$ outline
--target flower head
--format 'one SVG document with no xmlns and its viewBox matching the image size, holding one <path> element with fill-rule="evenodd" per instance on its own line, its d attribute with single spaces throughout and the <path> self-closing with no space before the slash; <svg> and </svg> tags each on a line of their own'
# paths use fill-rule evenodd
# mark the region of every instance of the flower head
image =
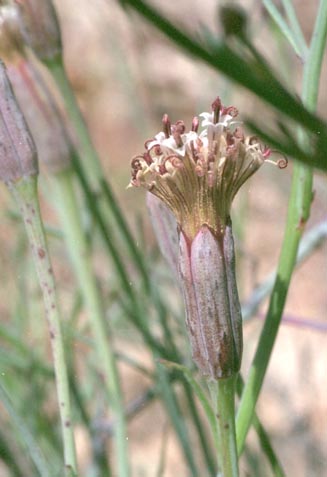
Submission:
<svg viewBox="0 0 327 477">
<path fill-rule="evenodd" d="M 186 323 L 194 360 L 202 374 L 210 379 L 223 379 L 236 374 L 240 369 L 242 353 L 242 319 L 235 273 L 235 257 L 230 210 L 233 199 L 241 186 L 270 156 L 271 151 L 260 144 L 257 138 L 245 136 L 237 119 L 238 111 L 233 107 L 224 107 L 218 97 L 212 105 L 212 113 L 201 113 L 202 129 L 199 133 L 199 118 L 193 118 L 191 131 L 187 132 L 183 120 L 172 124 L 166 114 L 163 118 L 163 130 L 145 144 L 146 152 L 132 159 L 132 171 L 131 186 L 142 186 L 163 201 L 173 212 L 177 221 L 179 234 L 178 267 L 180 283 L 186 310 Z M 285 166 L 285 162 L 279 162 L 280 167 Z"/>
<path fill-rule="evenodd" d="M 237 192 L 244 182 L 257 171 L 270 155 L 270 150 L 260 144 L 256 137 L 246 137 L 237 119 L 238 111 L 234 106 L 224 107 L 218 97 L 212 104 L 212 112 L 200 114 L 202 130 L 199 132 L 199 120 L 196 116 L 192 122 L 192 128 L 187 133 L 183 120 L 172 124 L 166 114 L 163 118 L 163 130 L 145 144 L 146 151 L 132 159 L 132 172 L 131 185 L 144 187 L 165 202 L 175 215 L 180 227 L 189 238 L 193 238 L 203 224 L 207 224 L 213 231 L 218 232 L 226 223 L 230 214 L 231 203 Z"/>
</svg>

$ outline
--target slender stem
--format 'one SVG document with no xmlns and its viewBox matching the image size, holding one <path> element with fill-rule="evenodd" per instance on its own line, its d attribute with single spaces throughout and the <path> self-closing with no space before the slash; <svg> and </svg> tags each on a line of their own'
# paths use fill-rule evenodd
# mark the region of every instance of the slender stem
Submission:
<svg viewBox="0 0 327 477">
<path fill-rule="evenodd" d="M 12 421 L 18 431 L 18 434 L 22 442 L 25 446 L 28 452 L 29 456 L 33 461 L 38 473 L 42 477 L 51 477 L 51 472 L 49 466 L 44 457 L 34 437 L 22 416 L 17 413 L 11 400 L 11 399 L 6 390 L 0 382 L 0 401 L 9 414 Z M 8 464 L 16 471 L 16 466 L 10 464 L 15 464 L 15 462 L 11 463 L 11 453 L 9 446 L 7 456 L 9 461 Z M 1 458 L 4 454 L 4 450 L 1 446 Z M 2 446 L 1 437 L 1 433 L 0 436 L 0 442 Z"/>
<path fill-rule="evenodd" d="M 104 178 L 100 161 L 97 153 L 93 145 L 87 128 L 74 95 L 72 88 L 68 80 L 62 60 L 51 62 L 47 64 L 66 103 L 66 108 L 71 120 L 78 138 L 80 155 L 82 159 L 81 164 L 85 175 L 91 185 L 91 191 L 103 194 L 111 211 L 116 219 L 118 226 L 128 246 L 131 255 L 139 269 L 147 289 L 151 286 L 148 275 L 142 255 L 138 250 L 127 223 L 121 211 L 110 185 Z"/>
<path fill-rule="evenodd" d="M 101 189 L 100 182 L 103 176 L 99 159 L 91 140 L 87 127 L 81 113 L 70 84 L 66 74 L 62 60 L 59 60 L 48 63 L 49 69 L 66 103 L 66 109 L 74 127 L 77 135 L 79 145 L 78 149 L 82 158 L 82 165 L 86 174 L 90 181 L 92 190 L 98 193 Z"/>
<path fill-rule="evenodd" d="M 312 171 L 303 165 L 295 164 L 285 233 L 280 256 L 275 283 L 271 296 L 266 319 L 259 341 L 256 353 L 248 375 L 237 416 L 237 442 L 240 454 L 243 448 L 246 436 L 252 421 L 257 400 L 259 395 L 280 324 L 289 286 L 296 262 L 296 258 L 299 244 L 304 228 L 309 216 L 312 199 Z M 316 106 L 323 53 L 326 41 L 327 29 L 327 0 L 321 0 L 309 53 L 308 61 L 304 69 L 302 100 L 310 110 L 314 110 Z"/>
<path fill-rule="evenodd" d="M 187 429 L 174 389 L 170 383 L 169 374 L 160 363 L 156 363 L 156 369 L 158 382 L 158 386 L 160 390 L 161 397 L 172 422 L 172 424 L 179 439 L 190 473 L 193 477 L 197 477 L 199 474 L 195 461 L 194 454 L 189 438 Z"/>
<path fill-rule="evenodd" d="M 282 0 L 282 2 L 285 12 L 293 33 L 293 37 L 294 37 L 297 43 L 298 47 L 304 56 L 303 55 L 304 60 L 307 55 L 308 51 L 308 47 L 301 27 L 298 20 L 294 7 L 292 0 Z"/>
<path fill-rule="evenodd" d="M 106 325 L 102 301 L 97 283 L 93 272 L 89 247 L 85 236 L 80 217 L 78 204 L 74 190 L 74 173 L 72 169 L 68 169 L 53 176 L 56 192 L 56 204 L 60 214 L 68 249 L 80 286 L 84 300 L 89 312 L 89 317 L 93 331 L 95 346 L 99 361 L 99 366 L 102 370 L 103 374 L 106 394 L 109 404 L 112 408 L 115 422 L 115 432 L 116 454 L 118 462 L 119 477 L 127 477 L 129 473 L 127 441 L 127 433 L 122 394 L 116 360 Z"/>
<path fill-rule="evenodd" d="M 235 423 L 235 404 L 234 400 L 235 392 L 235 376 L 228 378 L 220 379 L 216 381 L 208 381 L 209 388 L 217 420 L 217 434 L 218 438 L 216 443 L 217 447 L 217 451 L 218 465 L 220 469 L 219 477 L 239 477 L 238 466 L 238 459 L 236 442 Z"/>
<path fill-rule="evenodd" d="M 288 41 L 292 46 L 296 54 L 300 57 L 302 61 L 305 61 L 306 56 L 308 52 L 308 48 L 305 42 L 301 42 L 295 33 L 293 29 L 289 26 L 284 18 L 272 0 L 263 0 L 263 4 L 269 13 L 271 17 L 278 27 L 281 33 L 285 36 Z"/>
<path fill-rule="evenodd" d="M 113 241 L 111 236 L 108 232 L 101 208 L 100 208 L 91 191 L 85 175 L 76 156 L 73 156 L 73 162 L 75 171 L 79 179 L 86 196 L 87 202 L 93 216 L 97 222 L 102 237 L 115 266 L 121 285 L 121 289 L 127 299 L 122 302 L 123 309 L 125 309 L 128 317 L 134 324 L 140 332 L 145 340 L 152 350 L 156 350 L 160 356 L 169 359 L 169 355 L 167 356 L 166 350 L 151 332 L 149 325 L 149 321 L 145 318 L 144 300 L 140 301 L 135 290 L 132 285 L 119 253 L 118 247 Z"/>
<path fill-rule="evenodd" d="M 77 466 L 73 431 L 70 406 L 69 389 L 64 347 L 60 322 L 60 316 L 54 278 L 42 222 L 37 194 L 37 179 L 35 175 L 32 177 L 24 178 L 17 182 L 8 185 L 17 202 L 20 209 L 32 250 L 34 261 L 38 276 L 40 285 L 42 291 L 50 337 L 54 366 L 61 422 L 64 451 L 65 475 L 68 477 L 77 476 Z"/>
<path fill-rule="evenodd" d="M 187 381 L 182 381 L 182 383 L 184 390 L 189 409 L 190 416 L 192 417 L 193 424 L 195 429 L 201 446 L 208 470 L 213 473 L 215 468 L 215 458 L 207 438 L 203 424 L 194 401 L 194 397 L 192 393 L 191 387 Z"/>
<path fill-rule="evenodd" d="M 285 473 L 279 460 L 272 446 L 268 435 L 263 425 L 259 419 L 256 412 L 253 417 L 253 421 L 252 423 L 255 430 L 259 439 L 261 447 L 274 473 L 274 477 L 285 477 Z M 236 387 L 238 396 L 241 396 L 242 392 L 244 388 L 244 382 L 240 373 L 236 383 Z"/>
</svg>

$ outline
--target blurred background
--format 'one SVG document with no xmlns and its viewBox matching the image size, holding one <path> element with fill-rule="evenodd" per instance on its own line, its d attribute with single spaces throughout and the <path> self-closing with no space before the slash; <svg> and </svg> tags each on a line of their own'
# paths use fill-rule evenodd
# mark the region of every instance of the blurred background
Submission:
<svg viewBox="0 0 327 477">
<path fill-rule="evenodd" d="M 114 0 L 55 0 L 55 4 L 62 29 L 65 65 L 104 169 L 137 240 L 150 262 L 153 279 L 163 287 L 169 303 L 178 313 L 182 313 L 182 301 L 172 275 L 159 253 L 146 209 L 144 189 L 126 189 L 130 176 L 130 159 L 143 151 L 143 143 L 161 130 L 162 115 L 167 112 L 173 122 L 183 118 L 188 128 L 194 115 L 208 110 L 218 94 L 225 105 L 235 105 L 242 112 L 266 122 L 270 116 L 269 110 L 252 95 L 218 74 L 202 63 L 182 53 L 166 38 L 138 16 L 124 11 Z M 327 248 L 325 243 L 312 253 L 308 260 L 295 272 L 286 305 L 284 322 L 281 327 L 258 406 L 258 413 L 289 476 L 318 477 L 325 475 L 327 462 L 327 358 L 326 331 L 327 290 L 326 286 Z M 255 286 L 259 285 L 276 266 L 283 234 L 292 169 L 291 160 L 289 167 L 283 171 L 267 164 L 244 186 L 235 201 L 232 216 L 236 237 L 239 289 L 242 301 L 246 302 Z M 0 187 L 2 210 L 0 217 L 1 262 L 0 313 L 2 321 L 16 320 L 15 326 L 25 327 L 17 317 L 25 306 L 30 315 L 40 316 L 40 321 L 30 320 L 25 334 L 25 345 L 43 349 L 45 362 L 49 363 L 49 352 L 42 318 L 42 306 L 37 284 L 32 277 L 32 265 L 26 255 L 27 246 L 22 228 L 13 214 L 14 208 L 6 189 Z M 161 404 L 156 400 L 143 406 L 129 424 L 129 441 L 135 477 L 155 477 L 163 452 L 165 456 L 164 477 L 188 475 L 180 449 Z M 302 65 L 275 28 L 259 0 L 240 2 L 248 11 L 252 38 L 289 88 L 300 94 Z M 98 278 L 107 300 L 107 315 L 116 328 L 116 348 L 152 369 L 152 360 L 138 333 L 127 322 L 121 309 L 114 304 L 119 290 L 114 271 L 103 257 L 100 240 L 94 251 L 94 261 Z M 66 253 L 58 236 L 58 219 L 46 195 L 47 175 L 42 174 L 42 206 L 46 222 L 53 232 L 49 239 L 62 304 L 66 313 L 72 313 L 76 304 L 76 284 L 67 262 Z M 207 29 L 218 33 L 217 2 L 213 0 L 168 2 L 161 0 L 151 2 L 176 23 L 196 35 Z M 245 323 L 244 354 L 242 373 L 246 376 L 261 328 L 266 305 L 265 301 L 256 316 Z M 82 358 L 90 353 L 90 346 L 84 337 L 85 323 L 84 311 L 78 311 L 74 319 L 75 329 L 73 357 L 76 371 L 83 378 L 85 371 Z M 308 229 L 327 219 L 327 195 L 326 178 L 318 172 L 315 177 L 315 194 Z M 126 403 L 136 398 L 147 389 L 150 381 L 126 364 L 121 364 Z M 295 4 L 306 38 L 310 38 L 318 2 L 297 0 Z M 241 476 L 252 476 L 248 462 L 260 468 L 258 444 L 251 430 Z M 76 430 L 79 460 L 87 468 L 90 447 L 82 427 Z M 326 118 L 327 98 L 325 85 L 327 70 L 325 62 L 321 86 L 318 112 Z M 40 390 L 22 390 L 25 397 L 44 390 L 40 381 Z M 10 369 L 3 358 L 0 372 L 9 373 Z M 6 473 L 0 463 L 0 476 L 5 477 Z M 100 422 L 103 411 L 99 405 L 98 409 Z M 96 393 L 89 398 L 97 402 Z"/>
</svg>

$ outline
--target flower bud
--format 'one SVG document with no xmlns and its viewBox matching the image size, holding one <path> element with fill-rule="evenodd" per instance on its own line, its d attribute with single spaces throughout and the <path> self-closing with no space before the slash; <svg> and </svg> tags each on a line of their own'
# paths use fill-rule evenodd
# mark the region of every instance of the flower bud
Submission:
<svg viewBox="0 0 327 477">
<path fill-rule="evenodd" d="M 191 343 L 193 359 L 203 375 L 213 379 L 227 378 L 238 372 L 240 367 L 242 351 L 242 325 L 241 314 L 234 271 L 227 271 L 233 261 L 234 250 L 231 232 L 222 237 L 216 237 L 207 226 L 203 225 L 191 243 L 181 231 L 179 261 L 182 287 L 186 309 L 186 315 L 187 327 Z"/>
<path fill-rule="evenodd" d="M 62 45 L 61 44 L 61 37 L 59 25 L 55 10 L 51 0 L 13 0 L 19 9 L 20 17 L 20 26 L 22 34 L 27 45 L 34 50 L 35 54 L 44 62 L 55 60 L 58 55 L 61 54 Z"/>
<path fill-rule="evenodd" d="M 219 15 L 222 26 L 226 37 L 231 36 L 237 36 L 241 38 L 246 38 L 247 17 L 245 11 L 238 5 L 231 5 L 227 4 L 220 7 L 219 11 Z"/>
<path fill-rule="evenodd" d="M 71 146 L 65 130 L 63 119 L 61 113 L 41 71 L 37 70 L 35 65 L 21 57 L 20 61 L 9 65 L 7 69 L 10 80 L 21 108 L 23 112 L 34 139 L 38 153 L 39 161 L 44 164 L 50 173 L 55 173 L 60 172 L 71 164 Z"/>
<path fill-rule="evenodd" d="M 0 179 L 7 183 L 14 182 L 22 178 L 38 174 L 38 169 L 36 148 L 33 140 L 23 115 L 18 105 L 6 73 L 6 68 L 0 60 Z"/>
</svg>

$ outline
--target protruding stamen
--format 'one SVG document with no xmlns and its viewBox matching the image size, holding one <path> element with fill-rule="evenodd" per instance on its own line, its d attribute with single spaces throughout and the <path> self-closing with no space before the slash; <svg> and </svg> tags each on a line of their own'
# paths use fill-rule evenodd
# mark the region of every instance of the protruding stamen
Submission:
<svg viewBox="0 0 327 477">
<path fill-rule="evenodd" d="M 138 155 L 133 158 L 131 162 L 132 174 L 131 172 L 132 180 L 133 182 L 136 178 L 138 171 L 142 170 L 142 167 L 140 159 L 143 159 L 143 156 Z"/>
<path fill-rule="evenodd" d="M 148 146 L 150 143 L 155 141 L 155 139 L 153 138 L 151 139 L 149 139 L 145 141 L 144 145 L 145 149 L 149 150 L 148 149 Z"/>
<path fill-rule="evenodd" d="M 154 155 L 158 156 L 162 154 L 161 148 L 159 144 L 154 144 L 148 149 L 147 153 L 149 153 L 149 156 L 152 151 L 154 154 Z"/>
<path fill-rule="evenodd" d="M 169 138 L 171 134 L 171 123 L 167 114 L 164 114 L 162 121 L 163 125 L 163 131 L 165 135 L 166 138 Z"/>
<path fill-rule="evenodd" d="M 198 117 L 194 117 L 192 121 L 191 130 L 192 131 L 197 133 L 198 131 L 199 125 L 199 121 Z"/>
<path fill-rule="evenodd" d="M 221 101 L 219 97 L 218 96 L 212 104 L 212 108 L 214 115 L 213 123 L 216 124 L 219 122 L 220 113 L 221 109 L 222 106 Z"/>
<path fill-rule="evenodd" d="M 263 152 L 263 156 L 266 162 L 270 163 L 276 166 L 280 169 L 283 169 L 287 167 L 288 165 L 288 158 L 280 152 L 275 150 L 271 150 L 271 149 L 266 147 L 264 151 Z M 273 153 L 275 153 L 281 155 L 282 157 L 276 161 L 275 161 L 271 159 L 266 159 Z"/>
<path fill-rule="evenodd" d="M 278 160 L 277 163 L 278 168 L 283 169 L 287 167 L 288 165 L 288 158 L 285 156 L 284 156 Z"/>
<path fill-rule="evenodd" d="M 185 130 L 185 125 L 183 121 L 179 120 L 171 127 L 172 131 L 172 135 L 176 143 L 177 147 L 179 147 L 183 146 L 183 140 L 182 142 L 181 134 L 184 134 Z"/>
<path fill-rule="evenodd" d="M 151 156 L 149 151 L 148 151 L 143 154 L 143 158 L 148 165 L 152 164 L 153 162 L 153 160 Z"/>
</svg>

